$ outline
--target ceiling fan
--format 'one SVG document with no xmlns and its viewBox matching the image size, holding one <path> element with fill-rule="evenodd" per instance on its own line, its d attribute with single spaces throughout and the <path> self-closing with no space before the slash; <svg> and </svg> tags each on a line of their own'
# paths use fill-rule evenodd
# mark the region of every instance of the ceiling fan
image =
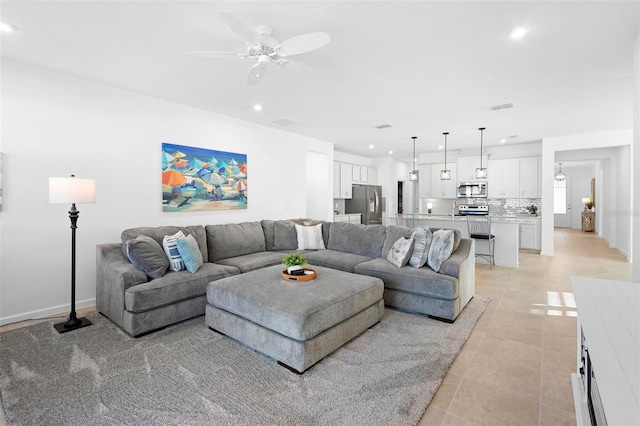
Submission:
<svg viewBox="0 0 640 426">
<path fill-rule="evenodd" d="M 269 63 L 274 63 L 279 67 L 284 68 L 293 63 L 288 57 L 312 51 L 325 45 L 330 41 L 330 36 L 323 32 L 317 32 L 300 35 L 289 39 L 281 43 L 271 37 L 272 30 L 269 26 L 259 25 L 253 31 L 237 17 L 228 11 L 221 11 L 220 15 L 233 32 L 246 42 L 246 52 L 241 53 L 231 52 L 205 51 L 192 51 L 187 53 L 208 57 L 223 57 L 236 56 L 244 59 L 249 58 L 256 61 L 247 76 L 247 84 L 251 86 L 257 84 L 264 77 Z"/>
</svg>

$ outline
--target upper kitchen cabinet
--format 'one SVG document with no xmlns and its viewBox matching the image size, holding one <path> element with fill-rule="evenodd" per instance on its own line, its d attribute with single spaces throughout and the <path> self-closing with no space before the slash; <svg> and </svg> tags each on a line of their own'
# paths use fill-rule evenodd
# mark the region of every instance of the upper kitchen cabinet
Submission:
<svg viewBox="0 0 640 426">
<path fill-rule="evenodd" d="M 427 165 L 423 164 L 418 166 L 419 176 L 418 187 L 419 185 L 419 198 L 431 198 L 435 196 L 432 193 L 432 187 L 431 182 L 432 178 L 431 174 L 432 169 L 432 165 Z"/>
<path fill-rule="evenodd" d="M 457 160 L 457 181 L 464 182 L 477 179 L 475 177 L 476 168 L 480 168 L 480 155 L 476 156 L 459 156 Z M 483 167 L 487 167 L 488 159 L 488 155 L 482 155 L 482 163 Z"/>
<path fill-rule="evenodd" d="M 499 160 L 489 160 L 487 165 L 488 185 L 488 194 L 489 198 L 520 198 L 520 163 L 519 159 L 501 159 Z"/>
<path fill-rule="evenodd" d="M 540 189 L 540 164 L 539 157 L 520 158 L 520 198 L 541 198 Z"/>
<path fill-rule="evenodd" d="M 364 166 L 354 165 L 352 167 L 352 182 L 357 184 L 360 183 L 365 184 L 369 183 L 368 180 L 368 168 Z"/>
<path fill-rule="evenodd" d="M 437 198 L 456 198 L 457 178 L 457 165 L 453 163 L 447 163 L 447 168 L 451 173 L 451 179 L 447 180 L 440 180 L 440 174 L 441 170 L 444 170 L 444 163 L 442 164 L 435 164 L 431 165 L 431 189 L 432 197 Z"/>
<path fill-rule="evenodd" d="M 336 198 L 347 199 L 352 199 L 352 182 L 353 166 L 349 164 L 340 163 L 340 196 Z"/>
</svg>

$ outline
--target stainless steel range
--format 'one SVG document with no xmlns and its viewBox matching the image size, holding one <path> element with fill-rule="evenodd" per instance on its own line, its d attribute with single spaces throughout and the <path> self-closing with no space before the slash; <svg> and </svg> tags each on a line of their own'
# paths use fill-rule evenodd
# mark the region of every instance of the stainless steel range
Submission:
<svg viewBox="0 0 640 426">
<path fill-rule="evenodd" d="M 458 206 L 458 215 L 489 215 L 489 205 L 474 205 L 462 204 Z"/>
</svg>

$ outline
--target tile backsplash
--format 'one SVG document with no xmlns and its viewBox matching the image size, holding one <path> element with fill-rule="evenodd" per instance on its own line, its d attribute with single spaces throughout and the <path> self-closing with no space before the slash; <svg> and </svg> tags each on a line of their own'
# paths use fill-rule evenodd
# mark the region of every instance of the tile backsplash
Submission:
<svg viewBox="0 0 640 426">
<path fill-rule="evenodd" d="M 532 199 L 523 199 L 521 198 L 511 199 L 432 199 L 422 198 L 420 205 L 420 212 L 424 214 L 428 214 L 427 202 L 432 204 L 431 214 L 438 215 L 450 215 L 455 202 L 455 210 L 459 204 L 470 204 L 489 205 L 490 214 L 498 216 L 508 216 L 520 213 L 528 213 L 527 207 L 532 204 L 537 206 L 539 215 L 541 210 L 541 199 L 536 198 Z"/>
</svg>

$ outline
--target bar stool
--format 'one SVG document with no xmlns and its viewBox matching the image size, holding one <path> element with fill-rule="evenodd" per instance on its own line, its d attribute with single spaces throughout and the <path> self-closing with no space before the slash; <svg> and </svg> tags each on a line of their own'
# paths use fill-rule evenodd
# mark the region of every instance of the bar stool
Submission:
<svg viewBox="0 0 640 426">
<path fill-rule="evenodd" d="M 469 237 L 478 240 L 484 240 L 488 242 L 489 253 L 480 253 L 476 252 L 476 257 L 481 257 L 489 262 L 490 268 L 495 264 L 494 254 L 495 250 L 495 237 L 491 232 L 491 217 L 487 215 L 485 216 L 477 216 L 467 215 L 467 222 Z"/>
</svg>

